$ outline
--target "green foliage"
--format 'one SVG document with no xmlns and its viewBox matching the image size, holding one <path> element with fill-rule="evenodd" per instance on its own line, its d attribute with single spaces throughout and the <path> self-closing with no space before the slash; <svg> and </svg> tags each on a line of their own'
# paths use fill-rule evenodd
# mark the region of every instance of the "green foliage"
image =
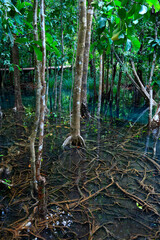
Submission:
<svg viewBox="0 0 160 240">
<path fill-rule="evenodd" d="M 153 5 L 155 9 L 155 12 L 158 12 L 160 9 L 160 4 L 158 0 L 146 0 L 146 1 L 149 5 L 151 9 Z"/>
</svg>

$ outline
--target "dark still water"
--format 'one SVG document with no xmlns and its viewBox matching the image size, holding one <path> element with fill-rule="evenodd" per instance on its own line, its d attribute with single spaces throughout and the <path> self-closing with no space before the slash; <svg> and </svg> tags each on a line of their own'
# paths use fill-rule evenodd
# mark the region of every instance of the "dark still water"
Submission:
<svg viewBox="0 0 160 240">
<path fill-rule="evenodd" d="M 140 118 L 136 111 L 134 115 L 129 111 L 125 113 L 126 119 L 112 119 L 108 118 L 98 121 L 96 117 L 92 117 L 89 122 L 81 118 L 81 134 L 86 143 L 86 150 L 78 147 L 67 146 L 63 151 L 61 146 L 69 133 L 69 127 L 70 119 L 69 114 L 62 113 L 60 120 L 54 112 L 47 116 L 45 122 L 45 135 L 41 174 L 46 177 L 46 194 L 47 208 L 48 212 L 45 220 L 39 219 L 36 214 L 36 201 L 33 197 L 31 186 L 29 141 L 30 131 L 33 123 L 33 119 L 27 111 L 20 119 L 10 111 L 8 102 L 12 105 L 14 99 L 6 95 L 1 101 L 3 111 L 5 116 L 1 120 L 0 151 L 0 239 L 35 239 L 48 239 L 93 240 L 111 239 L 129 240 L 134 239 L 141 240 L 160 239 L 159 223 L 160 217 L 160 160 L 159 137 L 155 133 L 148 136 L 147 126 L 139 121 L 144 117 L 146 122 L 145 111 Z M 33 96 L 28 96 L 23 99 L 23 103 L 29 106 L 33 104 L 34 100 Z M 5 182 L 12 185 L 4 184 Z"/>
</svg>

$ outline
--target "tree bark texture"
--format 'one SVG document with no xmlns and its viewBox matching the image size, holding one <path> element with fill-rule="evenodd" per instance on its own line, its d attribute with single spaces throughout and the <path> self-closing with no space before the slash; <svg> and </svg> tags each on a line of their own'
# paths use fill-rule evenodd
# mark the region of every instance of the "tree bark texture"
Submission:
<svg viewBox="0 0 160 240">
<path fill-rule="evenodd" d="M 41 87 L 42 85 L 41 92 L 40 112 L 40 119 L 39 136 L 39 140 L 38 153 L 36 167 L 36 175 L 38 183 L 38 195 L 39 205 L 38 203 L 39 215 L 43 217 L 44 217 L 46 213 L 45 193 L 45 184 L 46 182 L 45 177 L 42 177 L 40 172 L 41 168 L 41 164 L 43 148 L 44 132 L 44 127 L 45 111 L 46 105 L 45 100 L 46 86 L 45 75 L 46 57 L 46 53 L 45 34 L 45 24 L 44 5 L 44 0 L 41 0 L 40 9 L 41 27 L 41 31 L 42 51 L 42 58 L 41 77 Z"/>
<path fill-rule="evenodd" d="M 86 26 L 86 0 L 79 0 L 79 29 L 78 36 L 77 51 L 76 55 L 75 72 L 74 81 L 73 98 L 73 102 L 72 115 L 70 131 L 70 136 L 64 141 L 63 146 L 64 148 L 67 144 L 71 143 L 74 145 L 84 146 L 84 141 L 82 137 L 80 135 L 80 108 L 81 88 L 83 71 L 83 67 L 84 51 L 85 46 Z"/>
<path fill-rule="evenodd" d="M 149 103 L 149 128 L 151 128 L 152 122 L 152 116 L 153 100 L 153 93 L 152 80 L 154 72 L 156 59 L 157 54 L 156 53 L 157 48 L 155 45 L 154 51 L 152 65 L 150 74 L 149 83 L 149 98 L 150 96 L 149 100 L 150 98 Z M 157 41 L 158 37 L 158 27 L 157 25 L 158 19 L 156 16 L 155 31 L 155 41 Z"/>
<path fill-rule="evenodd" d="M 36 54 L 34 52 L 35 61 L 34 59 L 35 71 L 35 80 L 37 84 L 36 95 L 36 108 L 34 124 L 31 134 L 29 138 L 30 142 L 30 157 L 31 167 L 32 183 L 34 190 L 37 190 L 36 171 L 36 162 L 35 145 L 35 141 L 37 134 L 39 121 L 40 113 L 40 104 L 41 90 L 41 86 L 40 67 L 40 63 L 37 58 Z M 38 0 L 35 0 L 34 3 L 33 18 L 34 36 L 34 40 L 37 41 L 38 41 L 38 35 L 37 20 L 38 4 Z"/>
<path fill-rule="evenodd" d="M 14 85 L 15 101 L 15 105 L 14 103 L 16 110 L 17 112 L 18 110 L 18 112 L 24 109 L 22 102 L 21 92 L 20 81 L 20 71 L 18 67 L 19 65 L 19 51 L 17 43 L 14 42 L 12 49 L 12 62 L 14 66 L 14 71 L 13 75 L 14 79 Z"/>
<path fill-rule="evenodd" d="M 91 2 L 89 6 L 88 4 L 87 15 L 87 26 L 86 30 L 85 45 L 84 54 L 83 71 L 82 81 L 81 96 L 81 109 L 83 109 L 85 108 L 86 110 L 83 115 L 82 111 L 81 110 L 81 115 L 85 117 L 87 117 L 89 116 L 87 108 L 87 82 L 88 72 L 89 54 L 90 49 L 91 33 L 92 22 L 93 14 L 93 6 L 92 8 Z"/>
<path fill-rule="evenodd" d="M 107 67 L 106 80 L 106 103 L 107 103 L 109 99 L 108 95 L 109 83 L 109 65 L 110 67 L 109 61 L 109 57 L 108 55 L 107 63 Z"/>
<path fill-rule="evenodd" d="M 72 138 L 76 140 L 79 135 L 80 137 L 80 104 L 81 90 L 82 76 L 83 72 L 83 68 L 84 50 L 85 46 L 86 26 L 86 0 L 79 0 L 79 31 L 78 36 L 77 51 L 76 55 L 75 72 L 74 84 L 73 95 L 73 108 L 72 112 L 71 129 L 71 134 Z"/>
</svg>

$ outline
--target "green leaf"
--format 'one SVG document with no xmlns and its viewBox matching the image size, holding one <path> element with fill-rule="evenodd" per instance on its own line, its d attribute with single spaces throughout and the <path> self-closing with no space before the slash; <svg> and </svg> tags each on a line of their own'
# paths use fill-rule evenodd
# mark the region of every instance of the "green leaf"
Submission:
<svg viewBox="0 0 160 240">
<path fill-rule="evenodd" d="M 50 47 L 47 43 L 46 45 L 46 49 L 52 53 L 54 52 L 58 58 L 59 57 L 61 56 L 60 50 L 59 52 L 58 48 L 54 45 L 54 42 Z"/>
<path fill-rule="evenodd" d="M 33 47 L 38 60 L 41 61 L 42 61 L 42 52 L 37 46 L 33 45 L 31 46 Z"/>
<path fill-rule="evenodd" d="M 128 0 L 123 0 L 121 4 L 123 6 L 125 6 L 127 4 Z"/>
<path fill-rule="evenodd" d="M 106 11 L 109 11 L 113 9 L 115 7 L 110 5 L 108 7 L 107 5 Z"/>
<path fill-rule="evenodd" d="M 127 13 L 127 15 L 130 19 L 131 15 L 132 17 L 135 12 L 136 8 L 136 4 L 135 3 Z"/>
<path fill-rule="evenodd" d="M 129 51 L 131 49 L 132 43 L 130 39 L 127 39 L 125 49 L 125 51 Z"/>
<path fill-rule="evenodd" d="M 140 204 L 136 202 L 136 206 L 140 209 L 142 210 L 144 208 L 140 205 L 138 205 Z"/>
<path fill-rule="evenodd" d="M 160 9 L 160 4 L 158 0 L 146 0 L 146 1 L 149 5 L 150 7 L 154 6 L 155 10 L 155 12 L 158 12 Z"/>
<path fill-rule="evenodd" d="M 139 40 L 136 36 L 130 36 L 129 39 L 131 40 L 132 44 L 132 50 L 136 52 L 138 52 L 140 48 L 141 44 Z"/>
<path fill-rule="evenodd" d="M 46 33 L 46 42 L 49 42 L 47 43 L 52 44 L 53 42 L 53 38 L 50 33 Z M 57 43 L 56 42 L 56 44 L 57 44 Z"/>
<path fill-rule="evenodd" d="M 138 22 L 140 21 L 136 20 L 132 22 L 136 25 L 137 23 L 138 25 Z"/>
<path fill-rule="evenodd" d="M 114 4 L 119 7 L 121 6 L 121 2 L 119 1 L 114 1 Z"/>
<path fill-rule="evenodd" d="M 118 10 L 118 14 L 121 19 L 122 19 L 126 18 L 126 10 L 123 8 L 122 8 Z"/>
<path fill-rule="evenodd" d="M 107 19 L 102 17 L 101 16 L 98 22 L 98 28 L 100 29 L 105 27 L 106 25 L 106 23 Z"/>
<path fill-rule="evenodd" d="M 144 5 L 141 5 L 141 10 L 140 8 L 139 14 L 143 15 L 147 12 L 148 8 Z"/>
<path fill-rule="evenodd" d="M 100 1 L 99 0 L 98 5 L 100 8 L 103 7 L 104 3 L 103 1 Z"/>
<path fill-rule="evenodd" d="M 24 23 L 28 26 L 29 26 L 30 29 L 34 29 L 33 28 L 32 24 L 27 21 L 24 20 Z"/>
<path fill-rule="evenodd" d="M 29 41 L 28 38 L 17 38 L 15 42 L 18 43 L 27 43 Z"/>
</svg>

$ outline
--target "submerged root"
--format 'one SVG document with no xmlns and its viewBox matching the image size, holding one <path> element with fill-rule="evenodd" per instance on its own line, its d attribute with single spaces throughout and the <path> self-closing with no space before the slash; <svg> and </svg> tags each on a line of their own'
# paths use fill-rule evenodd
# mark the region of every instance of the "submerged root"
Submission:
<svg viewBox="0 0 160 240">
<path fill-rule="evenodd" d="M 87 146 L 85 144 L 84 138 L 83 140 L 82 136 L 78 135 L 76 137 L 70 136 L 65 140 L 62 146 L 62 147 L 64 150 L 66 146 L 69 145 L 83 147 Z"/>
</svg>

